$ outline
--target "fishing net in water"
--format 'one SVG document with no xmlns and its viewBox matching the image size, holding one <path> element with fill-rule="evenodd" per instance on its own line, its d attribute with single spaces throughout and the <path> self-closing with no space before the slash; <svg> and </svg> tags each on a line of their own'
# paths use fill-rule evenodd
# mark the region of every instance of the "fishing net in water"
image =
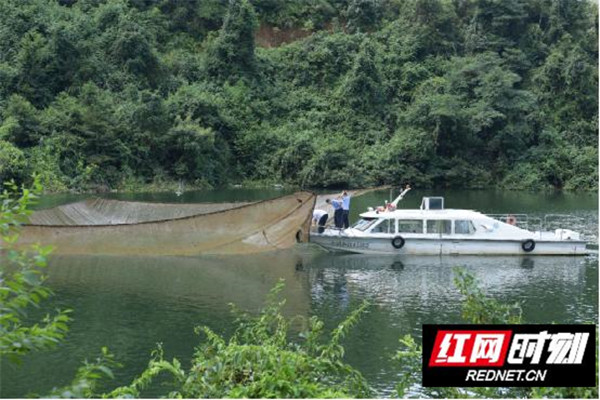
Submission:
<svg viewBox="0 0 600 400">
<path fill-rule="evenodd" d="M 83 201 L 34 212 L 30 218 L 30 225 L 103 225 L 132 224 L 144 222 L 169 220 L 231 209 L 245 205 L 250 203 L 210 203 L 188 204 L 160 203 L 132 202 L 98 198 Z"/>
<path fill-rule="evenodd" d="M 312 192 L 299 192 L 294 194 L 269 200 L 245 204 L 236 203 L 210 204 L 158 204 L 95 199 L 35 212 L 31 217 L 29 225 L 24 226 L 19 243 L 23 245 L 37 243 L 54 245 L 58 254 L 186 255 L 207 254 L 238 254 L 253 253 L 291 247 L 296 241 L 306 241 L 316 197 Z"/>
</svg>

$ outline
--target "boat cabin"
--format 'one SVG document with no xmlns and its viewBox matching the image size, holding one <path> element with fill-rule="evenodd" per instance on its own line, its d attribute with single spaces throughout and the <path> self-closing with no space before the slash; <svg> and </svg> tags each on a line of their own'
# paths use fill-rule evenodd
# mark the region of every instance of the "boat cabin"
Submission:
<svg viewBox="0 0 600 400">
<path fill-rule="evenodd" d="M 361 219 L 354 224 L 352 228 L 367 234 L 405 234 L 470 235 L 476 233 L 475 220 L 480 214 L 472 211 L 464 210 L 444 210 L 444 197 L 424 197 L 419 210 L 374 211 L 374 210 L 361 214 Z"/>
<path fill-rule="evenodd" d="M 375 217 L 363 217 L 351 227 L 354 229 L 367 233 L 404 234 L 442 234 L 446 235 L 457 234 L 465 235 L 474 234 L 476 230 L 473 220 L 469 219 L 439 219 L 432 216 L 428 218 L 400 217 L 399 218 Z"/>
</svg>

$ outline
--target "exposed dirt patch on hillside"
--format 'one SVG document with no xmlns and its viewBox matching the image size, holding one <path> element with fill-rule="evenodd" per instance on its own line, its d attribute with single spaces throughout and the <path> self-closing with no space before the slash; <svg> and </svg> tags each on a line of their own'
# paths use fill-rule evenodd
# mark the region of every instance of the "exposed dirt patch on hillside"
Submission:
<svg viewBox="0 0 600 400">
<path fill-rule="evenodd" d="M 310 36 L 313 32 L 313 31 L 300 28 L 280 28 L 261 24 L 255 36 L 255 39 L 258 46 L 267 48 L 276 47 Z"/>
</svg>

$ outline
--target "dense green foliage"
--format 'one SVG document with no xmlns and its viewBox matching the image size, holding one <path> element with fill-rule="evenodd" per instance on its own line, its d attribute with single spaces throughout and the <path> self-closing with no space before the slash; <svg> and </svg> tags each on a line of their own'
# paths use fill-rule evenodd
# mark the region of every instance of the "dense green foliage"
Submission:
<svg viewBox="0 0 600 400">
<path fill-rule="evenodd" d="M 31 352 L 51 348 L 58 344 L 64 337 L 68 330 L 69 310 L 60 311 L 52 315 L 48 314 L 39 321 L 33 321 L 29 314 L 32 308 L 38 308 L 44 299 L 48 298 L 53 293 L 44 284 L 43 269 L 46 265 L 47 256 L 52 251 L 50 247 L 35 246 L 27 249 L 18 249 L 15 245 L 19 237 L 19 226 L 24 223 L 31 212 L 29 208 L 41 192 L 39 182 L 35 178 L 33 190 L 25 189 L 19 190 L 15 184 L 9 182 L 0 197 L 0 357 L 6 357 L 13 362 L 19 362 L 21 358 Z"/>
<path fill-rule="evenodd" d="M 598 383 L 596 383 L 596 387 L 512 387 L 508 388 L 486 387 L 457 388 L 451 387 L 426 388 L 420 387 L 422 364 L 422 349 L 409 334 L 400 339 L 401 349 L 395 357 L 402 365 L 404 371 L 397 386 L 399 396 L 418 398 L 424 397 L 435 398 L 598 398 Z M 463 297 L 462 308 L 462 317 L 466 323 L 475 324 L 517 324 L 526 323 L 522 319 L 522 312 L 520 304 L 506 304 L 487 296 L 478 285 L 477 281 L 473 275 L 461 268 L 455 268 L 454 284 Z M 596 382 L 598 382 L 598 359 L 596 357 Z"/>
<path fill-rule="evenodd" d="M 265 0 L 198 1 L 136 0 L 0 0 L 0 180 L 23 180 L 33 172 L 39 173 L 47 190 L 107 188 L 180 180 L 193 185 L 213 186 L 242 181 L 286 182 L 311 187 L 356 186 L 408 182 L 421 186 L 485 187 L 493 184 L 511 188 L 595 189 L 598 181 L 598 126 L 597 3 L 592 1 L 528 0 L 329 0 L 300 2 Z M 305 38 L 273 48 L 259 47 L 260 27 L 268 27 L 273 34 L 301 33 Z"/>
</svg>

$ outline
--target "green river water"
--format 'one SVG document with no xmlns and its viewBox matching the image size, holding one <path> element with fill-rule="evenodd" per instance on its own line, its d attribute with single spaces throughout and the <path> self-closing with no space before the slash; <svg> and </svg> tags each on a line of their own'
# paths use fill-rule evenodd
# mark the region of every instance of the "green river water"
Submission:
<svg viewBox="0 0 600 400">
<path fill-rule="evenodd" d="M 28 393 L 47 394 L 53 387 L 68 384 L 83 361 L 97 357 L 102 346 L 107 346 L 125 366 L 118 370 L 111 387 L 128 382 L 145 367 L 157 342 L 163 343 L 166 358 L 176 357 L 186 366 L 199 339 L 194 333 L 194 326 L 207 325 L 218 333 L 232 333 L 234 317 L 229 312 L 229 302 L 252 312 L 260 307 L 269 289 L 281 278 L 285 279 L 286 315 L 320 316 L 328 328 L 333 327 L 366 298 L 372 305 L 344 342 L 348 362 L 360 370 L 381 397 L 391 396 L 401 367 L 392 358 L 399 347 L 398 338 L 408 333 L 420 338 L 422 323 L 460 323 L 460 297 L 452 283 L 454 266 L 463 266 L 477 277 L 488 294 L 502 301 L 521 303 L 527 323 L 598 323 L 598 255 L 579 257 L 393 257 L 326 253 L 314 245 L 302 244 L 291 250 L 245 257 L 163 257 L 53 256 L 48 269 L 48 284 L 56 294 L 47 304 L 49 310 L 57 307 L 74 309 L 71 329 L 67 338 L 57 349 L 27 356 L 19 367 L 2 360 L 0 367 L 0 397 L 25 397 Z M 597 242 L 598 224 L 598 194 L 539 193 L 486 191 L 411 191 L 400 205 L 404 208 L 417 208 L 423 195 L 443 195 L 448 208 L 468 208 L 488 213 L 569 214 L 584 218 L 578 227 Z M 107 197 L 131 200 L 169 202 L 244 201 L 273 197 L 286 192 L 274 190 L 231 190 L 191 192 L 177 198 L 174 194 L 112 194 Z M 389 191 L 378 191 L 352 200 L 352 222 L 367 206 L 380 205 L 389 197 Z M 63 195 L 44 197 L 41 206 L 51 206 L 79 199 L 86 196 Z M 161 387 L 152 387 L 145 395 L 152 397 L 165 393 Z"/>
</svg>

